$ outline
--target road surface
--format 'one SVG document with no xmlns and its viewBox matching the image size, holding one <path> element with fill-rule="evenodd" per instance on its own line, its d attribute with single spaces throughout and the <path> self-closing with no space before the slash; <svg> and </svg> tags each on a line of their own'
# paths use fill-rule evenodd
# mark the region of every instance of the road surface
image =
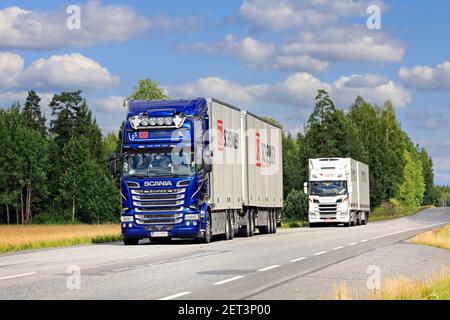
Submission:
<svg viewBox="0 0 450 320">
<path fill-rule="evenodd" d="M 417 234 L 450 222 L 450 208 L 432 208 L 412 216 L 387 222 L 376 222 L 352 228 L 336 227 L 279 230 L 275 235 L 258 235 L 252 238 L 236 238 L 232 241 L 217 241 L 207 245 L 184 241 L 175 241 L 171 244 L 150 244 L 143 241 L 143 245 L 126 247 L 120 242 L 115 243 L 31 251 L 0 255 L 0 299 L 194 299 L 198 300 L 221 299 L 320 299 L 328 296 L 335 285 L 345 282 L 352 286 L 364 287 L 368 276 L 367 272 L 369 265 L 379 268 L 382 277 L 401 274 L 410 276 L 424 271 L 431 272 L 442 264 L 450 265 L 450 252 L 445 250 L 410 244 L 406 240 Z"/>
</svg>

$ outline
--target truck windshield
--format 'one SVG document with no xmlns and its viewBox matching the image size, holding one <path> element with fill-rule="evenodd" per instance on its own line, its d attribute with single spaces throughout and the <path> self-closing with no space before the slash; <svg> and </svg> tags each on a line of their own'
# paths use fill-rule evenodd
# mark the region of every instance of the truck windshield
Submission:
<svg viewBox="0 0 450 320">
<path fill-rule="evenodd" d="M 310 182 L 310 193 L 311 195 L 320 196 L 332 196 L 345 195 L 347 192 L 347 182 L 345 181 L 313 181 L 315 182 Z"/>
<path fill-rule="evenodd" d="M 189 150 L 158 149 L 156 150 L 147 150 L 139 152 L 129 152 L 124 156 L 123 165 L 123 177 L 160 177 L 191 176 L 195 174 L 195 165 L 193 152 Z"/>
</svg>

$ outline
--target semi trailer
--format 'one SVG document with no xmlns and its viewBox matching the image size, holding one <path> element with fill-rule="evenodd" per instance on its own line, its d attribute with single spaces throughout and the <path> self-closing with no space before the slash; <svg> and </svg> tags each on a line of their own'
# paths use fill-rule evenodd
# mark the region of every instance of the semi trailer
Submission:
<svg viewBox="0 0 450 320">
<path fill-rule="evenodd" d="M 309 201 L 308 217 L 310 227 L 314 227 L 324 224 L 342 224 L 346 226 L 361 225 L 367 224 L 369 219 L 370 209 L 369 170 L 367 165 L 349 158 L 322 158 L 320 159 L 309 159 L 309 183 L 305 182 L 304 189 L 305 194 L 308 194 Z"/>
<path fill-rule="evenodd" d="M 198 98 L 187 100 L 131 100 L 125 102 L 128 112 L 122 131 L 121 152 L 112 154 L 109 160 L 111 173 L 119 177 L 121 198 L 121 229 L 125 245 L 137 245 L 140 239 L 148 238 L 152 241 L 165 241 L 175 238 L 195 238 L 206 243 L 216 236 L 230 241 L 237 233 L 250 238 L 257 228 L 260 233 L 274 233 L 281 220 L 283 200 L 281 129 L 269 123 L 260 117 L 214 98 Z"/>
</svg>

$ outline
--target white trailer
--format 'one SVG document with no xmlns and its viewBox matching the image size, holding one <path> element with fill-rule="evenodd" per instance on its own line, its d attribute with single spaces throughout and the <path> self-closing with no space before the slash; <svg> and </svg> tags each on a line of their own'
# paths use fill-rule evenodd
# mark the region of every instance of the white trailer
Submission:
<svg viewBox="0 0 450 320">
<path fill-rule="evenodd" d="M 216 99 L 210 98 L 209 105 L 210 128 L 209 132 L 210 148 L 212 155 L 212 169 L 210 175 L 210 197 L 209 202 L 212 212 L 213 234 L 223 232 L 223 225 L 228 220 L 227 216 L 231 216 L 233 230 L 247 236 L 253 236 L 256 227 L 262 233 L 274 233 L 278 224 L 281 220 L 283 201 L 281 129 L 270 124 L 262 118 Z"/>
<path fill-rule="evenodd" d="M 326 223 L 344 224 L 346 226 L 367 224 L 369 218 L 370 210 L 369 169 L 367 165 L 349 158 L 321 158 L 321 159 L 309 159 L 309 183 L 305 183 L 305 193 L 308 193 L 309 201 L 308 217 L 311 228 Z"/>
</svg>

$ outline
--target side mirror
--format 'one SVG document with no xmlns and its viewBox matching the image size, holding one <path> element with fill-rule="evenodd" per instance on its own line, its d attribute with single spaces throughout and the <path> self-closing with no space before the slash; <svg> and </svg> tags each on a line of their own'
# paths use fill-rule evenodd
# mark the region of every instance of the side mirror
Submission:
<svg viewBox="0 0 450 320">
<path fill-rule="evenodd" d="M 308 195 L 308 182 L 304 182 L 303 189 L 304 194 L 307 195 Z"/>
<path fill-rule="evenodd" d="M 111 175 L 116 176 L 117 176 L 119 172 L 118 173 L 118 168 L 117 163 L 120 158 L 120 156 L 116 153 L 112 153 L 109 158 L 108 160 L 109 162 L 109 167 Z"/>
</svg>

